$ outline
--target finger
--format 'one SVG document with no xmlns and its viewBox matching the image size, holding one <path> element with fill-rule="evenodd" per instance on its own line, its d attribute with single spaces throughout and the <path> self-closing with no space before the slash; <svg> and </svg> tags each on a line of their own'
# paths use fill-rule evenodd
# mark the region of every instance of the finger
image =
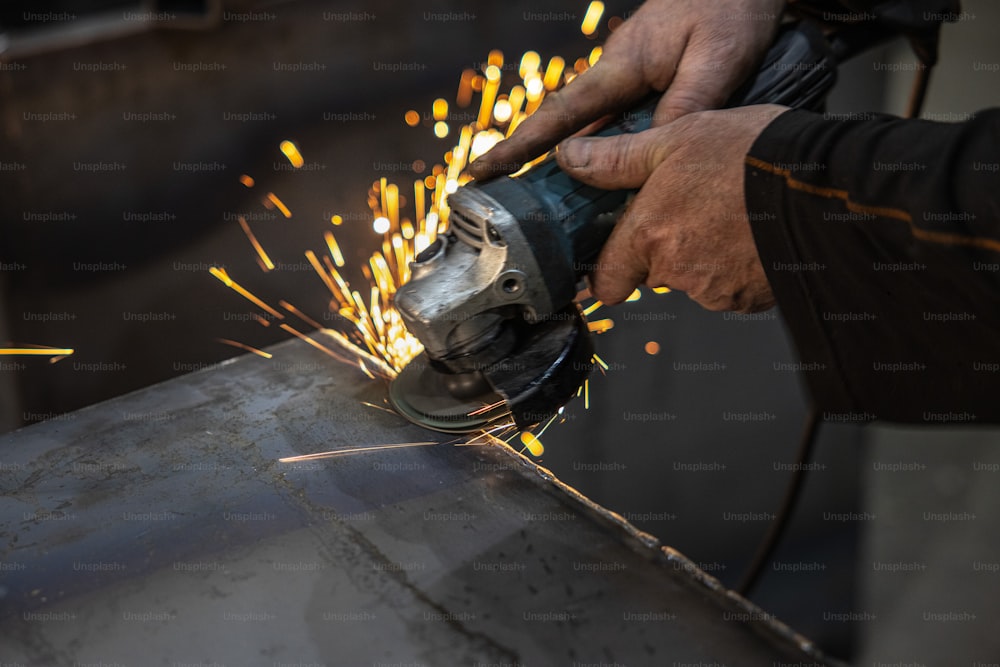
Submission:
<svg viewBox="0 0 1000 667">
<path fill-rule="evenodd" d="M 639 188 L 669 153 L 672 133 L 668 127 L 631 134 L 623 134 L 610 137 L 586 137 L 569 139 L 560 144 L 556 159 L 562 169 L 572 177 L 592 186 L 607 190 Z"/>
<path fill-rule="evenodd" d="M 635 251 L 633 243 L 634 239 L 631 227 L 627 222 L 628 211 L 626 211 L 606 242 L 590 275 L 590 290 L 597 299 L 606 304 L 613 305 L 624 301 L 634 290 L 639 285 L 645 281 L 649 268 L 645 255 Z"/>
<path fill-rule="evenodd" d="M 562 89 L 547 95 L 538 109 L 521 123 L 511 137 L 501 142 L 469 165 L 469 172 L 474 178 L 483 179 L 516 172 L 525 163 L 543 153 L 564 138 L 608 114 L 624 110 L 638 101 L 650 91 L 642 79 L 639 68 L 619 65 L 611 58 L 601 59 L 594 67 L 577 77 Z"/>
</svg>

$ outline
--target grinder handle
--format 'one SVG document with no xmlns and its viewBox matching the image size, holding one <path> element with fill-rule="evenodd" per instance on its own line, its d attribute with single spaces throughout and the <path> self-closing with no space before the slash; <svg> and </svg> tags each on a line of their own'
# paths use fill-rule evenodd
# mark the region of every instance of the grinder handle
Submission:
<svg viewBox="0 0 1000 667">
<path fill-rule="evenodd" d="M 616 220 L 632 191 L 606 191 L 588 186 L 570 177 L 560 169 L 553 156 L 549 157 L 519 177 L 498 179 L 479 184 L 484 191 L 505 204 L 522 222 L 522 227 L 529 236 L 535 235 L 529 229 L 538 225 L 560 226 L 561 248 L 565 258 L 572 262 L 572 284 L 558 278 L 555 272 L 546 271 L 546 282 L 555 304 L 571 302 L 577 281 L 594 268 L 592 264 L 611 232 Z M 836 79 L 836 61 L 821 31 L 811 23 L 801 21 L 783 25 L 774 44 L 767 53 L 758 72 L 735 92 L 725 107 L 733 107 L 764 103 L 775 103 L 791 107 L 818 110 Z M 594 136 L 611 136 L 649 129 L 660 94 L 655 95 L 598 132 Z"/>
</svg>

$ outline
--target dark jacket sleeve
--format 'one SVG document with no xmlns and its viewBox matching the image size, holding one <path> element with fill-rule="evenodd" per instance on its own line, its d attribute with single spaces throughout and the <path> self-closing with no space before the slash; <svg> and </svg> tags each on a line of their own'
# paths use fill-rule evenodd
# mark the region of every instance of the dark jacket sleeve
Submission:
<svg viewBox="0 0 1000 667">
<path fill-rule="evenodd" d="M 755 240 L 780 308 L 797 347 L 814 402 L 829 420 L 860 421 L 872 418 L 921 423 L 1000 422 L 1000 110 L 988 110 L 964 122 L 949 124 L 872 115 L 844 119 L 799 111 L 783 113 L 762 133 L 746 158 L 745 193 Z"/>
</svg>

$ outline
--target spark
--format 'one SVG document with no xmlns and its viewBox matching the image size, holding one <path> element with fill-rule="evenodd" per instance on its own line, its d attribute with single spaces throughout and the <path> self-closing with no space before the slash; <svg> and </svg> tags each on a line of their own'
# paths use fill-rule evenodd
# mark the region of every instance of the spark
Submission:
<svg viewBox="0 0 1000 667">
<path fill-rule="evenodd" d="M 341 250 L 332 232 L 328 231 L 324 233 L 324 238 L 326 241 L 332 258 L 337 267 L 343 267 L 345 263 Z"/>
<path fill-rule="evenodd" d="M 600 301 L 595 301 L 595 302 L 583 310 L 582 313 L 585 317 L 590 315 L 600 308 L 604 304 Z"/>
<path fill-rule="evenodd" d="M 601 334 L 611 330 L 614 326 L 613 320 L 609 319 L 600 319 L 602 320 L 589 321 L 587 324 L 589 331 L 596 334 Z"/>
<path fill-rule="evenodd" d="M 272 358 L 273 354 L 261 350 L 240 342 L 223 338 L 215 338 L 218 342 L 250 352 L 267 359 Z"/>
<path fill-rule="evenodd" d="M 671 291 L 669 287 L 662 286 L 660 287 L 656 287 L 652 288 L 652 291 L 657 294 L 665 294 L 670 292 Z"/>
<path fill-rule="evenodd" d="M 324 328 L 322 325 L 307 315 L 303 313 L 293 305 L 284 300 L 279 301 L 279 305 L 298 317 L 311 326 L 318 330 Z"/>
<path fill-rule="evenodd" d="M 435 121 L 442 121 L 446 120 L 448 112 L 448 101 L 442 98 L 438 98 L 433 102 L 432 109 L 432 115 Z"/>
<path fill-rule="evenodd" d="M 599 0 L 593 0 L 588 7 L 581 25 L 581 30 L 583 34 L 589 37 L 595 33 L 605 8 L 604 3 Z"/>
<path fill-rule="evenodd" d="M 649 355 L 654 356 L 659 354 L 661 348 L 659 344 L 655 341 L 648 341 L 644 346 L 644 351 Z"/>
<path fill-rule="evenodd" d="M 527 51 L 522 56 L 519 66 L 519 75 L 523 80 L 527 80 L 532 74 L 536 74 L 540 65 L 541 59 L 538 53 L 534 51 Z"/>
<path fill-rule="evenodd" d="M 75 350 L 71 348 L 37 347 L 9 347 L 5 348 L 0 348 L 0 355 L 33 356 L 57 356 L 64 357 L 74 354 Z"/>
<path fill-rule="evenodd" d="M 501 400 L 491 404 L 483 406 L 483 407 L 469 413 L 468 412 L 468 416 L 476 416 L 480 414 L 487 413 L 496 408 L 501 407 L 507 402 L 503 399 Z"/>
<path fill-rule="evenodd" d="M 631 302 L 638 301 L 641 297 L 641 292 L 639 288 L 636 288 L 630 295 L 626 300 L 626 302 Z"/>
<path fill-rule="evenodd" d="M 245 234 L 256 252 L 262 263 L 262 267 L 265 272 L 273 270 L 275 266 L 253 233 L 244 217 L 239 215 L 238 221 Z"/>
<path fill-rule="evenodd" d="M 544 447 L 539 438 L 529 431 L 522 431 L 519 437 L 521 442 L 524 446 L 534 457 L 540 457 L 544 452 Z"/>
<path fill-rule="evenodd" d="M 557 55 L 550 59 L 543 78 L 544 88 L 548 91 L 554 91 L 560 84 L 562 75 L 565 67 L 565 60 Z"/>
<path fill-rule="evenodd" d="M 417 111 L 413 110 L 408 110 L 404 116 L 404 120 L 407 125 L 411 127 L 416 127 L 420 122 L 420 115 Z"/>
<path fill-rule="evenodd" d="M 373 222 L 373 228 L 376 233 L 381 234 L 385 234 L 389 231 L 390 227 L 390 222 L 389 218 L 382 216 L 376 218 Z"/>
<path fill-rule="evenodd" d="M 338 226 L 342 225 L 343 221 L 343 220 L 342 216 L 338 215 L 332 215 L 330 221 L 334 226 Z"/>
<path fill-rule="evenodd" d="M 284 315 L 265 303 L 260 299 L 237 283 L 231 279 L 225 269 L 217 267 L 211 267 L 208 271 L 225 285 L 238 293 L 242 296 L 278 319 L 284 319 Z"/>
<path fill-rule="evenodd" d="M 239 177 L 239 182 L 245 186 L 245 187 L 250 188 L 254 187 L 255 183 L 254 179 L 248 175 L 244 174 Z"/>
<path fill-rule="evenodd" d="M 289 161 L 293 168 L 298 169 L 304 165 L 304 160 L 297 146 L 291 140 L 284 140 L 279 144 L 279 148 Z"/>
<path fill-rule="evenodd" d="M 369 446 L 363 446 L 333 450 L 311 454 L 280 458 L 278 461 L 282 463 L 286 463 L 308 461 L 349 455 L 367 452 L 381 451 L 384 450 L 438 445 L 439 443 L 435 441 L 424 441 L 422 442 L 415 442 L 384 444 Z"/>
<path fill-rule="evenodd" d="M 265 206 L 267 206 L 267 202 L 278 208 L 285 218 L 291 218 L 292 215 L 290 209 L 272 192 L 268 192 L 265 201 Z"/>
</svg>

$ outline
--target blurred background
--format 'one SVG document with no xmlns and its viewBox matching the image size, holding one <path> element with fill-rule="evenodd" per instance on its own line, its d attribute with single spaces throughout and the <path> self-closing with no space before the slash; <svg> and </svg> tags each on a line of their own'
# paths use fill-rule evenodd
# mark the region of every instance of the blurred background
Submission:
<svg viewBox="0 0 1000 667">
<path fill-rule="evenodd" d="M 453 101 L 462 70 L 482 67 L 490 49 L 500 49 L 514 65 L 527 49 L 573 61 L 608 37 L 607 18 L 627 16 L 635 3 L 608 1 L 600 29 L 589 37 L 579 30 L 587 2 L 544 0 L 475 3 L 460 0 L 419 3 L 219 0 L 93 0 L 59 3 L 5 3 L 0 12 L 0 342 L 74 347 L 74 355 L 54 364 L 44 357 L 0 357 L 0 431 L 12 431 L 239 355 L 219 337 L 263 348 L 289 335 L 252 319 L 256 310 L 207 273 L 216 265 L 271 304 L 284 298 L 322 323 L 329 321 L 327 291 L 302 254 L 307 249 L 321 251 L 334 214 L 343 220 L 336 232 L 349 267 L 363 265 L 378 243 L 366 198 L 373 182 L 384 176 L 407 188 L 456 143 L 457 122 L 446 137 L 435 137 L 430 107 L 437 97 Z M 591 381 L 589 410 L 578 400 L 567 407 L 565 422 L 546 431 L 543 463 L 576 488 L 692 558 L 728 586 L 736 586 L 781 499 L 808 404 L 778 312 L 741 316 L 704 312 L 682 295 L 645 293 L 637 302 L 602 311 L 616 326 L 597 341 L 609 371 Z M 987 429 L 922 430 L 830 423 L 822 425 L 813 469 L 787 535 L 752 598 L 833 653 L 860 663 L 957 664 L 1000 656 L 995 620 L 998 560 L 998 433 Z M 1000 7 L 989 0 L 965 0 L 961 21 L 948 25 L 923 116 L 952 122 L 1000 101 L 1000 47 L 994 38 Z M 892 43 L 844 65 L 829 111 L 903 111 L 915 60 L 904 43 Z M 237 220 L 243 215 L 278 268 L 265 275 Z M 283 140 L 295 141 L 307 164 L 294 171 L 278 147 Z M 975 513 L 972 521 L 926 521 L 926 511 Z M 964 621 L 928 620 L 926 611 L 978 616 Z M 273 192 L 292 214 L 261 203 Z M 421 114 L 415 128 L 403 121 L 408 109 Z"/>
</svg>

